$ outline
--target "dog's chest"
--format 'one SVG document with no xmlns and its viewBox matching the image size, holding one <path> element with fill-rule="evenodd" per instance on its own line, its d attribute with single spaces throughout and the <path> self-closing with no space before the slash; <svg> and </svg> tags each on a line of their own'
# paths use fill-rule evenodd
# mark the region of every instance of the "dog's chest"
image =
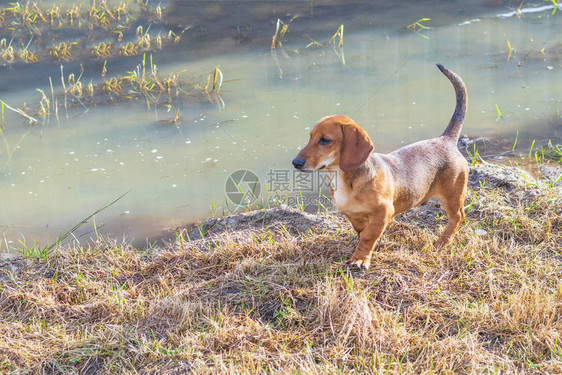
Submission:
<svg viewBox="0 0 562 375">
<path fill-rule="evenodd" d="M 346 214 L 356 213 L 362 211 L 362 207 L 361 202 L 358 201 L 353 193 L 352 188 L 348 185 L 343 176 L 343 174 L 338 172 L 335 179 L 332 179 L 332 196 L 334 203 L 337 209 Z"/>
<path fill-rule="evenodd" d="M 341 210 L 345 207 L 349 200 L 349 197 L 347 193 L 342 191 L 344 189 L 340 188 L 337 188 L 333 190 L 333 195 L 332 193 L 334 204 L 339 210 Z"/>
</svg>

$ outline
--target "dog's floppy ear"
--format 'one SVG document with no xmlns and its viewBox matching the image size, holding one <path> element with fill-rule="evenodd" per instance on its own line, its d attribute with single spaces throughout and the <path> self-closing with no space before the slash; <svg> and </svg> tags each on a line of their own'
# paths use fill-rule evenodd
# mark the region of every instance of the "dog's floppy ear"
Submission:
<svg viewBox="0 0 562 375">
<path fill-rule="evenodd" d="M 339 164 L 342 171 L 350 171 L 362 165 L 367 159 L 374 149 L 374 145 L 366 132 L 355 123 L 349 124 L 342 124 L 343 139 L 341 147 Z"/>
</svg>

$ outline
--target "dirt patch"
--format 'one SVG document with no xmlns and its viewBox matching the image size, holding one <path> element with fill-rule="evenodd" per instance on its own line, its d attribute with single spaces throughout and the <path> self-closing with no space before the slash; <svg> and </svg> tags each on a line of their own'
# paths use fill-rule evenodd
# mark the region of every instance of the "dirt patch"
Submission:
<svg viewBox="0 0 562 375">
<path fill-rule="evenodd" d="M 541 165 L 539 168 L 540 173 L 547 182 L 552 184 L 557 187 L 562 187 L 562 168 L 558 166 L 552 165 Z"/>
<path fill-rule="evenodd" d="M 485 187 L 502 189 L 508 192 L 518 188 L 524 189 L 536 183 L 536 179 L 531 174 L 524 170 L 517 167 L 493 164 L 483 164 L 479 166 L 470 168 L 470 171 L 468 183 L 468 188 L 480 188 Z"/>
<path fill-rule="evenodd" d="M 200 239 L 203 237 L 213 237 L 225 232 L 234 232 L 244 230 L 262 230 L 266 229 L 273 232 L 281 231 L 285 230 L 294 235 L 303 234 L 309 231 L 320 232 L 333 232 L 342 229 L 342 225 L 345 226 L 345 221 L 336 215 L 316 215 L 307 213 L 293 208 L 285 207 L 277 207 L 275 208 L 267 209 L 232 215 L 224 217 L 211 219 L 197 225 L 190 229 L 189 234 L 190 238 L 194 240 Z"/>
<path fill-rule="evenodd" d="M 0 253 L 0 282 L 6 280 L 14 279 L 19 277 L 23 270 L 29 266 L 30 263 L 31 262 L 19 256 L 6 253 Z"/>
<path fill-rule="evenodd" d="M 312 214 L 288 207 L 278 207 L 274 208 L 211 219 L 189 227 L 189 237 L 194 241 L 204 238 L 216 240 L 220 235 L 226 235 L 232 238 L 247 236 L 251 232 L 267 230 L 273 232 L 285 230 L 294 235 L 304 234 L 308 231 L 331 233 L 340 230 L 351 229 L 349 222 L 342 214 L 335 212 L 328 214 Z M 544 165 L 540 167 L 540 175 L 536 177 L 520 167 L 486 163 L 470 168 L 468 184 L 468 188 L 477 191 L 484 189 L 498 189 L 519 199 L 533 199 L 537 186 L 555 182 L 562 174 L 562 168 L 555 165 Z M 447 218 L 437 199 L 433 198 L 422 204 L 397 216 L 396 221 L 413 224 L 424 227 L 434 228 L 446 222 Z M 558 181 L 555 186 L 562 187 L 562 182 Z"/>
</svg>

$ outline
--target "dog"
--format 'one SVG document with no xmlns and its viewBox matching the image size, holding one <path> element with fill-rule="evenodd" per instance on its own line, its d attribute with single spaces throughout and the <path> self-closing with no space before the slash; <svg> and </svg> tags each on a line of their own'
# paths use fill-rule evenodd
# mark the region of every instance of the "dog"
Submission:
<svg viewBox="0 0 562 375">
<path fill-rule="evenodd" d="M 393 217 L 436 196 L 448 216 L 447 225 L 435 243 L 436 248 L 447 245 L 458 230 L 465 217 L 463 208 L 469 171 L 467 162 L 458 149 L 457 144 L 467 110 L 467 91 L 464 83 L 459 76 L 438 63 L 438 68 L 453 84 L 456 95 L 456 106 L 450 122 L 441 136 L 408 145 L 388 154 L 373 153 L 374 146 L 366 131 L 345 115 L 335 115 L 322 118 L 312 129 L 309 141 L 292 162 L 295 168 L 303 172 L 328 171 L 332 174 L 331 193 L 335 206 L 348 218 L 359 237 L 358 246 L 347 263 L 350 268 L 369 269 L 375 244 Z"/>
</svg>

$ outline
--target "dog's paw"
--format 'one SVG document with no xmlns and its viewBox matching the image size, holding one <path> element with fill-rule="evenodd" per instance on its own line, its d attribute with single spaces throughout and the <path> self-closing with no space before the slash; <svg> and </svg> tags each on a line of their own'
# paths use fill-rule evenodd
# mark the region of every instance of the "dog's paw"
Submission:
<svg viewBox="0 0 562 375">
<path fill-rule="evenodd" d="M 434 247 L 437 248 L 441 248 L 447 246 L 449 243 L 450 242 L 448 238 L 440 238 L 434 243 Z"/>
<path fill-rule="evenodd" d="M 365 259 L 356 259 L 350 258 L 346 263 L 347 267 L 354 269 L 363 270 L 365 270 L 369 269 L 370 265 L 370 261 Z"/>
</svg>

